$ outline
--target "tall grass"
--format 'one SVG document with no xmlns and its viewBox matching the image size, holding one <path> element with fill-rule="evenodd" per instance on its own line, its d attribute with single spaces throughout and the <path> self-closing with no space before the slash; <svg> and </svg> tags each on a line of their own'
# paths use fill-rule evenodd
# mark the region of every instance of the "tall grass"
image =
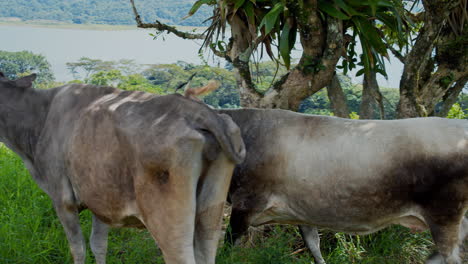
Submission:
<svg viewBox="0 0 468 264">
<path fill-rule="evenodd" d="M 17 156 L 0 144 L 0 264 L 19 263 L 72 263 L 65 235 L 52 207 L 50 199 L 38 188 Z M 401 227 L 394 227 L 369 236 L 351 236 L 339 233 L 325 232 L 322 236 L 322 252 L 328 264 L 364 263 L 403 264 L 423 263 L 423 259 L 431 252 L 432 245 L 429 233 L 413 234 Z M 221 247 L 218 252 L 217 263 L 224 264 L 238 263 L 249 264 L 300 264 L 313 263 L 310 253 L 305 249 L 297 229 L 291 226 L 273 226 L 267 233 L 253 237 L 241 247 Z M 127 264 L 140 263 L 163 263 L 162 255 L 146 230 L 128 229 L 111 229 L 109 240 L 108 263 L 123 263 Z M 81 214 L 82 228 L 88 242 L 91 228 L 91 215 L 86 211 Z M 86 263 L 95 263 L 88 245 L 87 259 Z"/>
</svg>

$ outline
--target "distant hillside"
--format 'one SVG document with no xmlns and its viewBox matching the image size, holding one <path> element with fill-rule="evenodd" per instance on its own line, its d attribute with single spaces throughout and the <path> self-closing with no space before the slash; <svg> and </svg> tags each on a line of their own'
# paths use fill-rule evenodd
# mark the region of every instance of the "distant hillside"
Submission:
<svg viewBox="0 0 468 264">
<path fill-rule="evenodd" d="M 65 1 L 61 0 L 0 0 L 0 17 L 12 17 L 19 18 L 23 20 L 53 20 L 78 24 L 105 24 L 118 25 L 135 24 L 131 5 L 129 0 L 69 0 Z M 145 22 L 153 22 L 156 18 L 163 22 L 173 25 L 198 26 L 202 26 L 202 22 L 211 15 L 211 10 L 208 8 L 200 9 L 195 15 L 185 20 L 181 20 L 188 12 L 195 0 L 135 0 L 138 9 Z"/>
</svg>

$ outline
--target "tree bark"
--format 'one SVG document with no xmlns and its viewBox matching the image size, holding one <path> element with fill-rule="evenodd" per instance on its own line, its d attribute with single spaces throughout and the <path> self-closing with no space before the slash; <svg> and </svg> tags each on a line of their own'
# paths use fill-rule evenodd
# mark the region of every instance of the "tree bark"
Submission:
<svg viewBox="0 0 468 264">
<path fill-rule="evenodd" d="M 227 55 L 227 60 L 232 62 L 236 79 L 240 94 L 240 102 L 242 107 L 260 107 L 260 101 L 262 97 L 261 93 L 257 91 L 255 85 L 252 80 L 250 67 L 249 63 L 254 47 L 251 46 L 254 41 L 251 34 L 245 34 L 249 31 L 248 26 L 238 15 L 233 15 L 228 23 L 231 25 L 231 30 L 230 49 Z"/>
<path fill-rule="evenodd" d="M 300 33 L 301 41 L 304 50 L 298 65 L 266 92 L 260 107 L 287 109 L 297 111 L 302 101 L 313 94 L 317 92 L 331 82 L 334 74 L 336 65 L 342 53 L 343 45 L 343 35 L 342 22 L 334 18 L 328 17 L 324 27 L 318 18 L 314 27 L 318 28 L 314 34 L 305 31 Z M 312 41 L 315 37 L 316 40 Z"/>
<path fill-rule="evenodd" d="M 327 87 L 327 91 L 328 97 L 330 101 L 332 110 L 335 116 L 346 118 L 349 118 L 349 110 L 347 104 L 346 97 L 344 93 L 340 83 L 337 75 L 335 74 L 331 82 Z"/>
<path fill-rule="evenodd" d="M 412 49 L 405 58 L 405 64 L 400 84 L 400 100 L 397 109 L 397 118 L 405 118 L 423 116 L 428 116 L 428 111 L 420 95 L 423 84 L 421 84 L 421 77 L 426 69 L 427 64 L 431 61 L 432 53 L 442 28 L 451 11 L 459 1 L 455 0 L 442 1 L 434 0 L 423 0 L 425 11 L 425 21 L 423 25 Z"/>
<path fill-rule="evenodd" d="M 375 118 L 375 110 L 377 106 L 379 110 L 380 119 L 385 119 L 385 114 L 384 110 L 383 97 L 380 91 L 379 86 L 377 80 L 377 74 L 374 70 L 364 74 L 363 87 L 362 96 L 359 113 L 360 119 L 371 119 Z"/>
<path fill-rule="evenodd" d="M 437 116 L 444 117 L 446 117 L 448 113 L 453 105 L 457 100 L 459 95 L 462 91 L 466 84 L 468 80 L 468 75 L 465 75 L 465 76 L 457 81 L 447 92 L 444 96 L 441 109 L 437 114 Z"/>
<path fill-rule="evenodd" d="M 247 23 L 236 14 L 229 18 L 229 23 L 231 27 L 231 34 L 230 49 L 227 55 L 227 59 L 232 62 L 235 69 L 236 79 L 240 90 L 241 106 L 246 107 L 269 108 L 279 108 L 297 111 L 302 101 L 329 84 L 333 76 L 337 62 L 341 56 L 343 48 L 343 32 L 342 21 L 328 16 L 323 22 L 318 12 L 317 1 L 309 0 L 304 6 L 300 13 L 301 17 L 296 19 L 298 24 L 300 38 L 303 50 L 299 63 L 284 76 L 270 87 L 265 93 L 260 93 L 256 88 L 252 80 L 249 62 L 257 41 L 251 34 L 246 34 L 249 30 Z"/>
</svg>

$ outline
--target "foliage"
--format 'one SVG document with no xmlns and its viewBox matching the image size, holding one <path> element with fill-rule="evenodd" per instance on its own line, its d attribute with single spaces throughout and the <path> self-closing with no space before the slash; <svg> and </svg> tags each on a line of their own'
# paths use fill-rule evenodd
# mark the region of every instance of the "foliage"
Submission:
<svg viewBox="0 0 468 264">
<path fill-rule="evenodd" d="M 456 119 L 467 119 L 468 117 L 468 112 L 464 112 L 468 110 L 468 109 L 463 110 L 463 109 L 459 103 L 455 103 L 451 108 L 447 116 L 447 118 Z"/>
<path fill-rule="evenodd" d="M 38 77 L 36 82 L 40 84 L 50 83 L 50 82 L 54 81 L 54 76 L 49 63 L 43 55 L 39 55 L 28 51 L 15 52 L 1 51 L 0 49 L 0 71 L 4 73 L 8 78 L 13 79 L 32 73 L 37 73 Z"/>
<path fill-rule="evenodd" d="M 355 119 L 356 120 L 360 118 L 360 117 L 356 112 L 352 112 L 349 114 L 349 118 L 351 119 Z"/>
<path fill-rule="evenodd" d="M 350 29 L 353 33 L 352 39 L 347 52 L 347 56 L 342 61 L 342 65 L 337 68 L 343 69 L 344 74 L 356 67 L 356 55 L 355 45 L 357 36 L 361 45 L 362 51 L 359 65 L 363 66 L 361 70 L 357 72 L 358 76 L 364 73 L 365 70 L 375 70 L 386 77 L 384 57 L 388 58 L 385 34 L 395 36 L 396 42 L 400 48 L 407 44 L 409 35 L 408 30 L 410 24 L 409 19 L 405 17 L 405 12 L 403 6 L 402 1 L 393 1 L 389 0 L 381 1 L 368 1 L 338 0 L 328 1 L 322 0 L 318 2 L 321 10 L 329 15 L 343 20 L 345 28 Z"/>
<path fill-rule="evenodd" d="M 109 86 L 116 86 L 122 81 L 124 76 L 123 76 L 119 70 L 113 69 L 112 70 L 106 71 L 100 71 L 90 76 L 88 83 L 96 85 Z"/>
<path fill-rule="evenodd" d="M 396 42 L 401 47 L 407 44 L 409 20 L 405 15 L 402 1 L 394 0 L 371 1 L 339 0 L 328 1 L 320 0 L 318 4 L 318 10 L 321 14 L 321 18 L 324 22 L 328 16 L 343 20 L 343 33 L 350 29 L 353 33 L 350 42 L 349 48 L 341 67 L 345 73 L 360 64 L 364 69 L 358 73 L 362 74 L 364 70 L 375 70 L 386 76 L 383 57 L 388 57 L 386 42 L 383 32 L 394 35 L 397 40 Z M 305 7 L 306 3 L 302 0 L 298 1 L 274 0 L 263 1 L 247 0 L 210 1 L 204 0 L 197 0 L 190 11 L 189 16 L 194 14 L 200 6 L 205 5 L 213 6 L 218 11 L 212 19 L 212 29 L 208 31 L 206 40 L 215 50 L 224 40 L 218 33 L 214 36 L 214 32 L 224 31 L 227 21 L 235 15 L 240 15 L 247 24 L 251 35 L 254 42 L 259 40 L 265 47 L 268 54 L 273 60 L 277 60 L 276 56 L 271 52 L 273 46 L 277 46 L 277 53 L 288 70 L 291 65 L 291 52 L 295 47 L 297 33 L 316 30 L 307 26 L 309 22 L 305 21 L 309 10 Z M 320 71 L 324 66 L 314 58 L 309 58 L 314 71 Z M 362 50 L 361 62 L 357 63 L 357 53 L 355 47 L 358 37 L 361 44 Z M 220 47 L 219 51 L 224 51 L 224 47 Z M 254 44 L 253 49 L 257 48 Z"/>
<path fill-rule="evenodd" d="M 128 0 L 69 0 L 65 1 L 57 0 L 17 0 L 13 1 L 5 0 L 0 0 L 0 17 L 17 17 L 26 20 L 51 20 L 67 22 L 78 24 L 134 24 L 134 19 L 129 2 Z M 137 4 L 146 7 L 141 9 L 143 18 L 152 21 L 156 18 L 165 23 L 171 24 L 191 26 L 200 26 L 205 19 L 210 16 L 209 10 L 205 8 L 201 8 L 199 12 L 190 18 L 182 20 L 192 5 L 193 1 L 189 0 L 175 0 L 171 1 L 157 0 L 137 0 Z"/>
<path fill-rule="evenodd" d="M 127 75 L 135 73 L 139 70 L 139 66 L 132 60 L 123 59 L 118 61 L 105 61 L 98 59 L 93 59 L 86 57 L 81 57 L 78 61 L 74 62 L 69 62 L 65 64 L 74 77 L 78 79 L 82 77 L 87 80 L 90 75 L 102 71 L 109 71 L 115 69 L 120 71 Z"/>
<path fill-rule="evenodd" d="M 121 81 L 117 86 L 119 88 L 125 90 L 131 91 L 135 91 L 135 90 L 153 93 L 158 94 L 164 94 L 163 90 L 160 86 L 156 85 L 152 85 L 145 77 L 140 74 L 130 74 L 132 75 L 124 76 Z"/>
</svg>

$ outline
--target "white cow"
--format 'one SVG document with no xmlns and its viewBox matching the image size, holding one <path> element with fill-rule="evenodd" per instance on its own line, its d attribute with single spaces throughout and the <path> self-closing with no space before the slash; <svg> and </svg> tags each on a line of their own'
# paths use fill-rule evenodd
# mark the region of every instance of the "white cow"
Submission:
<svg viewBox="0 0 468 264">
<path fill-rule="evenodd" d="M 241 109 L 218 111 L 230 116 L 241 129 L 247 152 L 246 160 L 236 167 L 229 192 L 232 208 L 231 223 L 233 240 L 237 239 L 250 225 L 255 226 L 272 223 L 293 224 L 301 226 L 304 236 L 318 263 L 324 263 L 320 253 L 318 236 L 315 226 L 353 234 L 369 234 L 395 223 L 417 230 L 430 229 L 439 252 L 429 259 L 427 263 L 461 264 L 458 251 L 460 243 L 466 238 L 468 230 L 468 221 L 464 216 L 468 208 L 468 121 L 437 118 L 423 118 L 387 121 L 342 119 L 334 117 L 307 115 L 281 110 Z"/>
<path fill-rule="evenodd" d="M 67 236 L 75 264 L 83 264 L 85 260 L 85 241 L 80 229 L 78 212 L 86 208 L 93 212 L 93 227 L 90 244 L 98 264 L 105 264 L 108 227 L 146 227 L 157 241 L 167 264 L 214 264 L 221 226 L 223 208 L 234 166 L 243 160 L 245 152 L 239 129 L 228 116 L 218 114 L 203 104 L 179 95 L 160 96 L 136 91 L 123 91 L 110 87 L 77 84 L 67 85 L 48 90 L 37 90 L 31 87 L 36 75 L 27 76 L 17 80 L 9 80 L 0 72 L 0 140 L 21 157 L 35 181 L 50 197 Z"/>
</svg>

